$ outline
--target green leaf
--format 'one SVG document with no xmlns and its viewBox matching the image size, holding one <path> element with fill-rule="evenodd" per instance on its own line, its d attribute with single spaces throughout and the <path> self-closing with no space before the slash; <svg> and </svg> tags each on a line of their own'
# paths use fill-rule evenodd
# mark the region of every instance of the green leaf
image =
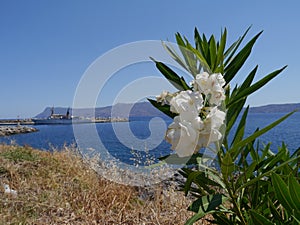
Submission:
<svg viewBox="0 0 300 225">
<path fill-rule="evenodd" d="M 206 215 L 206 214 L 201 213 L 197 213 L 194 215 L 186 221 L 185 225 L 192 225 L 200 219 Z"/>
<path fill-rule="evenodd" d="M 227 58 L 225 62 L 225 66 L 226 65 L 231 62 L 232 59 L 235 53 L 242 42 L 247 34 L 251 27 L 250 25 L 242 36 L 238 38 L 238 40 L 231 45 L 226 51 L 224 55 L 225 58 Z"/>
<path fill-rule="evenodd" d="M 243 139 L 246 123 L 246 121 L 249 109 L 249 105 L 244 112 L 241 119 L 239 124 L 238 126 L 232 142 L 231 146 L 234 146 L 234 144 L 239 142 Z"/>
<path fill-rule="evenodd" d="M 258 38 L 261 34 L 263 32 L 259 32 L 254 38 L 248 42 L 244 48 L 237 54 L 227 67 L 225 67 L 224 71 L 224 78 L 227 84 L 231 81 L 243 65 L 249 56 L 251 52 L 253 46 Z"/>
<path fill-rule="evenodd" d="M 243 183 L 242 180 L 246 181 L 245 182 L 252 176 L 255 169 L 257 165 L 257 163 L 256 162 L 252 162 L 248 168 L 247 166 L 247 168 L 238 178 L 236 182 L 236 188 L 237 188 Z"/>
<path fill-rule="evenodd" d="M 180 34 L 180 33 L 177 32 L 175 35 L 176 41 L 179 46 L 181 46 L 185 47 L 186 45 L 183 40 L 183 39 Z"/>
<path fill-rule="evenodd" d="M 299 169 L 300 166 L 300 159 L 299 161 L 295 161 L 294 164 L 291 165 L 292 167 L 296 172 L 296 173 L 300 173 L 299 172 L 300 167 Z M 294 152 L 290 157 L 291 158 L 296 157 L 300 155 L 300 147 L 295 151 Z"/>
<path fill-rule="evenodd" d="M 196 214 L 186 221 L 185 225 L 191 225 L 206 215 L 215 212 L 216 208 L 222 204 L 223 202 L 227 201 L 228 198 L 220 194 L 215 194 L 217 195 L 210 195 L 204 196 L 198 199 L 194 202 L 192 204 L 189 208 L 189 210 L 196 212 Z"/>
<path fill-rule="evenodd" d="M 288 188 L 287 185 L 278 174 L 273 173 L 271 176 L 272 183 L 275 191 L 275 195 L 280 203 L 290 212 L 293 212 L 296 207 L 293 201 Z"/>
<path fill-rule="evenodd" d="M 227 197 L 226 197 L 221 194 L 212 194 L 214 195 L 209 195 L 203 196 L 199 198 L 190 205 L 189 210 L 198 213 L 203 213 L 205 214 L 210 212 L 214 210 L 225 201 L 227 200 Z"/>
<path fill-rule="evenodd" d="M 224 179 L 228 180 L 226 179 L 231 175 L 234 170 L 234 164 L 231 156 L 229 152 L 227 152 L 221 163 L 221 171 L 224 177 Z"/>
<path fill-rule="evenodd" d="M 292 112 L 287 114 L 271 124 L 262 129 L 257 131 L 253 134 L 245 139 L 239 142 L 233 146 L 230 150 L 233 159 L 234 159 L 239 155 L 240 151 L 242 151 L 243 148 L 242 147 L 249 143 L 253 141 L 258 137 L 270 130 L 277 125 L 286 119 L 294 113 L 295 111 Z"/>
<path fill-rule="evenodd" d="M 214 217 L 213 224 L 228 225 L 233 225 L 233 222 L 228 218 L 227 217 L 225 213 L 221 213 L 223 214 L 214 214 L 213 217 Z"/>
<path fill-rule="evenodd" d="M 292 163 L 297 160 L 300 159 L 300 156 L 296 158 L 292 158 L 282 163 L 276 167 L 273 168 L 248 181 L 238 188 L 237 187 L 236 192 L 238 192 L 242 189 L 247 187 L 259 181 L 264 177 L 268 176 L 278 170 L 291 163 Z"/>
<path fill-rule="evenodd" d="M 267 168 L 272 168 L 282 161 L 283 161 L 282 159 L 284 155 L 284 153 L 282 152 L 278 152 L 277 154 L 273 156 L 269 156 L 267 159 L 262 161 L 259 165 L 260 168 L 261 164 L 262 164 L 264 170 L 269 169 Z"/>
<path fill-rule="evenodd" d="M 189 68 L 189 70 L 194 77 L 199 73 L 197 68 L 198 60 L 192 51 L 187 48 L 187 47 L 181 47 L 181 50 L 184 57 L 186 61 Z M 185 37 L 186 44 L 187 46 L 190 45 L 190 44 L 186 38 Z"/>
<path fill-rule="evenodd" d="M 233 126 L 236 122 L 240 113 L 241 112 L 246 101 L 246 99 L 243 99 L 243 100 L 238 103 L 240 104 L 236 104 L 230 107 L 227 112 L 226 117 L 227 124 L 226 125 L 226 137 L 229 134 Z"/>
<path fill-rule="evenodd" d="M 249 147 L 249 151 L 251 158 L 251 160 L 256 162 L 257 164 L 260 162 L 260 157 L 257 149 L 256 151 L 253 146 L 254 144 L 252 143 L 256 141 L 254 139 L 251 143 L 247 144 L 248 149 Z M 260 129 L 258 129 L 254 132 L 256 132 Z M 258 169 L 260 166 L 258 165 Z M 259 145 L 259 140 L 258 143 Z"/>
<path fill-rule="evenodd" d="M 200 48 L 202 48 L 202 44 L 201 46 L 202 41 L 201 37 L 196 27 L 195 26 L 194 33 L 194 39 L 196 47 L 197 50 L 201 52 L 202 51 L 204 51 Z"/>
<path fill-rule="evenodd" d="M 210 170 L 206 171 L 206 172 L 210 178 L 218 184 L 224 189 L 226 188 L 226 186 L 222 180 L 221 179 L 219 175 L 220 174 L 216 174 L 214 173 Z"/>
<path fill-rule="evenodd" d="M 227 32 L 226 27 L 221 37 L 220 44 L 218 48 L 217 57 L 217 65 L 215 66 L 220 65 L 222 67 L 220 71 L 214 71 L 217 72 L 222 73 L 223 75 L 224 71 L 223 72 L 224 68 L 223 62 L 224 60 L 224 52 L 226 44 L 227 34 Z"/>
<path fill-rule="evenodd" d="M 270 210 L 270 211 L 275 219 L 281 222 L 282 224 L 284 221 L 284 219 L 277 210 L 276 207 L 269 197 L 268 196 L 268 201 L 269 205 L 268 203 Z"/>
<path fill-rule="evenodd" d="M 257 211 L 251 210 L 249 210 L 250 215 L 253 222 L 253 224 L 258 225 L 273 225 L 273 224 L 270 220 L 256 212 Z"/>
<path fill-rule="evenodd" d="M 236 102 L 236 104 L 231 104 L 229 108 L 229 103 L 227 100 L 226 105 L 227 109 L 227 113 L 226 118 L 227 116 L 226 132 L 226 136 L 228 135 L 232 127 L 235 123 L 246 101 L 247 97 L 243 98 L 239 100 L 241 101 Z M 257 70 L 257 67 L 255 67 L 249 74 L 243 83 L 238 89 L 237 86 L 236 86 L 232 92 L 230 99 L 231 102 L 233 98 L 241 91 L 250 86 L 254 78 L 255 74 Z"/>
<path fill-rule="evenodd" d="M 298 223 L 296 224 L 299 225 L 300 223 L 300 219 L 295 217 L 293 214 L 292 217 L 295 221 L 296 223 L 294 223 L 294 224 Z"/>
<path fill-rule="evenodd" d="M 195 178 L 201 174 L 203 172 L 201 171 L 194 171 L 189 174 L 188 175 L 187 179 L 185 183 L 184 189 L 185 195 L 187 195 Z"/>
<path fill-rule="evenodd" d="M 170 111 L 170 106 L 168 105 L 162 105 L 156 101 L 151 99 L 147 99 L 151 104 L 162 112 L 166 114 L 168 116 L 172 118 L 174 118 L 174 117 L 178 115 Z"/>
<path fill-rule="evenodd" d="M 287 66 L 284 66 L 284 67 L 269 74 L 254 84 L 247 88 L 243 87 L 242 91 L 237 94 L 227 105 L 227 107 L 229 107 L 233 104 L 241 100 L 241 99 L 246 97 L 253 93 L 262 87 L 284 70 Z"/>
<path fill-rule="evenodd" d="M 268 143 L 264 148 L 261 155 L 261 159 L 263 159 L 268 156 L 273 155 L 275 154 L 270 150 L 271 143 Z"/>
<path fill-rule="evenodd" d="M 191 72 L 188 67 L 182 59 L 172 47 L 171 45 L 168 45 L 163 42 L 162 43 L 163 45 L 166 50 L 177 63 L 188 71 L 190 71 Z"/>
<path fill-rule="evenodd" d="M 209 41 L 209 45 L 210 59 L 210 67 L 212 72 L 215 72 L 217 56 L 217 51 L 216 44 L 215 40 L 213 36 L 212 35 Z"/>
<path fill-rule="evenodd" d="M 296 210 L 300 211 L 300 185 L 296 179 L 293 174 L 290 174 L 288 178 L 288 184 L 289 190 L 293 200 L 295 207 L 296 205 Z"/>
<path fill-rule="evenodd" d="M 207 62 L 207 58 L 202 55 L 198 50 L 194 48 L 189 44 L 188 43 L 187 48 L 192 51 L 199 60 L 201 65 L 206 71 L 211 72 L 211 69 L 209 65 L 209 62 Z"/>
<path fill-rule="evenodd" d="M 194 77 L 197 73 L 197 61 L 194 54 L 187 48 L 187 45 L 190 45 L 187 39 L 185 37 L 185 42 L 179 33 L 176 33 L 175 37 L 176 37 L 177 44 L 179 45 L 179 48 L 182 54 L 189 71 L 191 72 Z"/>
<path fill-rule="evenodd" d="M 184 77 L 179 77 L 175 72 L 163 63 L 158 61 L 156 61 L 152 58 L 151 58 L 156 64 L 156 66 L 159 70 L 172 85 L 176 88 L 181 91 L 187 90 L 191 89 L 190 88 L 186 83 L 183 78 Z"/>
<path fill-rule="evenodd" d="M 249 87 L 252 83 L 256 74 L 258 67 L 257 65 L 248 75 L 247 77 L 242 84 L 239 89 L 243 91 L 245 89 Z"/>
</svg>

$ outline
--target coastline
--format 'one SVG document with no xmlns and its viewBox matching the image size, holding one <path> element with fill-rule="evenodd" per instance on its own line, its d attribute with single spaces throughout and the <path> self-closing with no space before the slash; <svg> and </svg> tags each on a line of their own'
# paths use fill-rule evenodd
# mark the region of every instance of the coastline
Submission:
<svg viewBox="0 0 300 225">
<path fill-rule="evenodd" d="M 36 124 L 32 119 L 1 119 L 0 122 L 0 126 L 10 126 L 31 125 L 38 125 L 40 124 Z M 121 118 L 118 117 L 114 118 L 97 118 L 91 119 L 88 121 L 84 121 L 84 123 L 102 123 L 119 122 L 129 122 L 129 119 L 127 118 Z M 73 124 L 71 123 L 65 123 L 68 124 Z M 78 120 L 77 122 L 74 123 L 78 123 Z"/>
</svg>

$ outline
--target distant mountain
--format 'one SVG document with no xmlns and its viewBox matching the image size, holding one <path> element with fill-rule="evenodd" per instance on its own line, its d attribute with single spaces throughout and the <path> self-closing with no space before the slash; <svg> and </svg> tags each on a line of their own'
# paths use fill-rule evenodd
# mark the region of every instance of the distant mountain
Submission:
<svg viewBox="0 0 300 225">
<path fill-rule="evenodd" d="M 140 103 L 131 104 L 123 103 L 119 103 L 113 106 L 101 107 L 93 109 L 78 109 L 70 110 L 71 115 L 77 116 L 90 117 L 102 117 L 106 118 L 111 117 L 120 117 L 124 118 L 133 117 L 167 117 L 167 116 L 154 107 L 148 102 L 138 102 Z M 251 107 L 249 111 L 251 113 L 286 113 L 298 109 L 300 110 L 300 103 L 296 103 L 292 104 L 274 104 L 256 107 Z M 47 107 L 44 111 L 35 116 L 37 118 L 47 118 L 51 113 L 51 107 Z M 62 107 L 55 107 L 54 112 L 57 114 L 66 114 L 68 108 Z"/>
<path fill-rule="evenodd" d="M 251 107 L 249 110 L 250 113 L 287 113 L 296 110 L 300 110 L 300 103 L 290 103 L 288 104 L 272 104 L 263 106 L 255 107 Z"/>
<path fill-rule="evenodd" d="M 113 117 L 119 117 L 123 118 L 134 117 L 168 117 L 160 111 L 154 107 L 148 102 L 140 102 L 135 104 L 119 103 L 115 105 L 111 106 L 101 107 L 93 109 L 85 108 L 87 109 L 70 109 L 70 114 L 75 116 L 92 117 L 100 117 L 104 118 Z M 46 107 L 45 110 L 34 117 L 38 118 L 47 118 L 51 113 L 51 107 Z M 60 107 L 54 107 L 54 114 L 66 114 L 68 108 Z"/>
</svg>

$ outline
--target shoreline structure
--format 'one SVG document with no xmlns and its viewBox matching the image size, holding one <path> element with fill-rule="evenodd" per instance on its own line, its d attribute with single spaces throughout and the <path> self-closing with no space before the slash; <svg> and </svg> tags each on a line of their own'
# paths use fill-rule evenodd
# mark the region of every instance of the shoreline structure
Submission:
<svg viewBox="0 0 300 225">
<path fill-rule="evenodd" d="M 16 125 L 18 126 L 0 126 L 0 137 L 3 136 L 8 136 L 18 134 L 29 133 L 33 132 L 37 132 L 38 130 L 38 129 L 34 127 L 26 126 Z"/>
<path fill-rule="evenodd" d="M 26 133 L 37 132 L 38 130 L 37 128 L 33 127 L 35 124 L 31 119 L 4 119 L 0 120 L 0 137 L 3 136 L 8 136 L 18 134 L 22 134 Z M 126 118 L 96 118 L 91 120 L 88 122 L 84 122 L 87 123 L 99 123 L 118 122 L 126 122 L 130 121 Z M 51 124 L 54 125 L 56 124 Z"/>
<path fill-rule="evenodd" d="M 35 125 L 34 121 L 33 121 L 30 119 L 1 119 L 0 121 L 0 125 Z M 125 118 L 121 118 L 117 117 L 118 118 L 98 118 L 92 119 L 85 123 L 98 123 L 115 122 L 129 122 L 129 119 Z"/>
</svg>

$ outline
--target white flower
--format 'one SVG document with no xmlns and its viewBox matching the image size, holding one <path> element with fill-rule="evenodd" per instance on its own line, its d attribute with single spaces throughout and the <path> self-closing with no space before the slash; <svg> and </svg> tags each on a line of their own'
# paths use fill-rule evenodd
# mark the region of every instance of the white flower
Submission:
<svg viewBox="0 0 300 225">
<path fill-rule="evenodd" d="M 166 133 L 166 141 L 168 142 L 172 145 L 170 149 L 175 150 L 179 157 L 183 157 L 190 156 L 196 151 L 198 150 L 198 146 L 199 130 L 202 128 L 203 124 L 202 120 L 198 117 L 195 117 L 194 120 L 190 121 L 185 120 L 180 116 L 176 116 L 172 124 L 170 124 Z"/>
<path fill-rule="evenodd" d="M 222 75 L 223 74 L 217 73 L 219 74 L 213 74 L 209 75 L 206 71 L 197 75 L 194 84 L 194 89 L 203 93 L 207 96 L 209 97 L 209 103 L 212 105 L 220 105 L 220 104 L 224 99 L 225 101 L 225 92 L 223 88 L 226 82 L 225 81 Z"/>
<path fill-rule="evenodd" d="M 204 126 L 202 130 L 200 130 L 198 145 L 199 148 L 204 147 L 206 147 L 211 143 L 221 140 L 222 136 L 221 131 L 220 133 L 220 128 L 224 123 L 226 115 L 226 113 L 220 110 L 216 107 L 212 107 L 214 108 L 211 108 L 209 113 L 206 117 L 204 121 Z"/>
<path fill-rule="evenodd" d="M 179 94 L 172 98 L 170 102 L 170 110 L 175 113 L 181 114 L 182 115 L 187 114 L 191 114 L 195 117 L 199 114 L 203 106 L 203 99 L 200 93 L 198 92 L 194 92 L 190 90 L 186 90 L 188 91 L 181 91 Z"/>
<path fill-rule="evenodd" d="M 199 135 L 197 147 L 200 148 L 209 146 L 212 143 L 221 140 L 222 136 L 222 134 L 218 131 L 220 130 L 214 129 L 210 129 L 212 127 L 207 127 L 208 129 L 205 129 L 201 131 Z"/>
<path fill-rule="evenodd" d="M 210 110 L 210 111 L 206 118 L 206 123 L 210 124 L 211 127 L 217 129 L 219 129 L 224 123 L 226 115 L 226 113 L 220 110 L 216 107 L 212 107 Z"/>
<path fill-rule="evenodd" d="M 206 93 L 207 88 L 208 84 L 207 85 L 208 81 L 209 75 L 207 72 L 202 72 L 204 73 L 197 74 L 194 83 L 193 81 L 194 87 L 194 88 L 196 91 L 200 91 L 204 93 Z"/>
<path fill-rule="evenodd" d="M 164 91 L 158 96 L 156 96 L 157 102 L 159 102 L 163 105 L 165 104 L 169 104 L 170 100 L 171 100 L 172 96 L 168 91 Z"/>
<path fill-rule="evenodd" d="M 211 143 L 219 141 L 222 139 L 222 134 L 220 130 L 225 121 L 226 113 L 218 109 L 218 107 L 225 98 L 225 91 L 223 87 L 225 85 L 225 81 L 221 73 L 209 75 L 206 71 L 197 75 L 194 81 L 192 81 L 193 90 L 182 91 L 173 96 L 167 92 L 163 92 L 157 99 L 158 102 L 167 103 L 170 105 L 170 111 L 178 114 L 168 128 L 165 138 L 171 145 L 171 149 L 176 151 L 179 157 L 183 157 L 190 156 L 199 150 L 200 148 L 209 146 Z M 204 106 L 203 94 L 206 97 Z M 167 97 L 172 100 L 167 101 Z"/>
</svg>

